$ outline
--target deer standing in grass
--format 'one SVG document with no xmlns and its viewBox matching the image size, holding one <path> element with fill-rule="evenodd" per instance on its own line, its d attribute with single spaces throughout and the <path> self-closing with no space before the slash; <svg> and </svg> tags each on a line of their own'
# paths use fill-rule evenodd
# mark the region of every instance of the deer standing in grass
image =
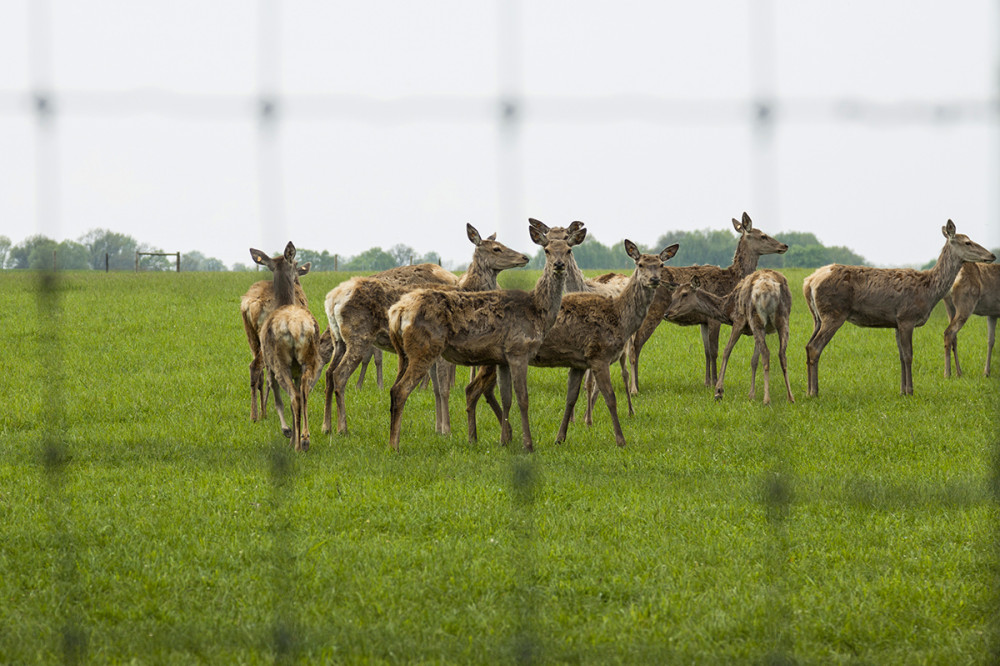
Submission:
<svg viewBox="0 0 1000 666">
<path fill-rule="evenodd" d="M 245 331 L 253 357 L 249 367 L 251 394 L 251 421 L 266 418 L 266 406 L 271 386 L 265 382 L 260 343 L 260 329 L 265 319 L 275 308 L 274 299 L 273 280 L 262 280 L 253 284 L 241 299 L 240 310 Z M 296 303 L 303 307 L 308 307 L 307 299 L 298 278 L 308 273 L 312 262 L 307 262 L 298 267 L 294 283 L 294 298 Z M 258 398 L 260 410 L 258 415 Z"/>
<path fill-rule="evenodd" d="M 510 290 L 469 292 L 423 289 L 403 296 L 389 311 L 389 336 L 400 360 L 400 371 L 390 391 L 390 446 L 398 451 L 405 402 L 422 377 L 439 356 L 452 363 L 464 365 L 497 365 L 503 414 L 508 415 L 511 402 L 511 389 L 516 395 L 521 415 L 523 448 L 528 451 L 534 450 L 528 416 L 527 370 L 545 335 L 555 322 L 562 296 L 567 264 L 572 253 L 571 247 L 565 240 L 552 240 L 533 227 L 528 227 L 532 241 L 544 248 L 546 261 L 542 274 L 532 291 Z M 501 425 L 501 443 L 506 444 L 511 438 L 509 419 L 503 418 Z"/>
<path fill-rule="evenodd" d="M 466 227 L 468 237 L 475 247 L 472 261 L 467 272 L 453 283 L 438 283 L 408 284 L 401 280 L 384 280 L 377 277 L 363 277 L 353 278 L 337 286 L 326 295 L 325 307 L 335 347 L 334 357 L 326 373 L 325 403 L 323 433 L 332 431 L 332 402 L 335 395 L 337 408 L 337 431 L 347 433 L 345 390 L 348 379 L 369 349 L 374 345 L 388 351 L 394 351 L 388 333 L 388 309 L 404 295 L 419 287 L 472 291 L 497 289 L 498 274 L 503 270 L 527 265 L 529 258 L 495 240 L 495 233 L 484 240 L 472 225 Z M 445 433 L 451 431 L 446 406 L 443 413 L 439 407 L 435 419 L 437 431 Z M 493 405 L 498 413 L 499 405 Z"/>
<path fill-rule="evenodd" d="M 298 451 L 309 450 L 309 437 L 307 402 L 308 395 L 322 371 L 323 363 L 320 347 L 320 332 L 318 323 L 308 309 L 296 303 L 294 286 L 298 268 L 294 260 L 296 249 L 290 241 L 283 254 L 272 258 L 258 250 L 250 248 L 251 256 L 256 263 L 266 266 L 273 274 L 274 309 L 265 319 L 260 330 L 261 351 L 269 382 L 273 391 L 283 433 L 291 438 L 291 445 Z M 292 426 L 289 430 L 285 421 L 280 388 L 291 396 Z"/>
<path fill-rule="evenodd" d="M 969 317 L 974 314 L 987 317 L 988 339 L 984 375 L 990 377 L 992 352 L 994 347 L 997 319 L 1000 314 L 1000 265 L 992 264 L 964 263 L 956 279 L 944 300 L 949 319 L 949 324 L 944 333 L 945 361 L 945 377 L 951 377 L 951 355 L 954 354 L 956 375 L 961 376 L 962 372 L 959 364 L 957 348 L 957 335 Z"/>
<path fill-rule="evenodd" d="M 667 315 L 672 318 L 682 318 L 694 313 L 732 326 L 731 335 L 724 349 L 721 365 L 715 387 L 715 399 L 721 400 L 724 392 L 724 379 L 731 352 L 742 335 L 753 336 L 755 345 L 751 361 L 751 384 L 748 399 L 755 399 L 756 377 L 759 357 L 763 356 L 764 391 L 763 404 L 770 405 L 770 351 L 766 343 L 766 333 L 777 333 L 779 341 L 778 356 L 785 383 L 788 402 L 794 403 L 788 375 L 786 353 L 789 337 L 789 321 L 791 305 L 791 294 L 786 278 L 779 272 L 763 268 L 744 277 L 729 294 L 719 296 L 700 287 L 700 279 L 695 275 L 690 282 L 675 289 Z"/>
<path fill-rule="evenodd" d="M 756 270 L 759 256 L 786 252 L 789 246 L 754 228 L 750 217 L 744 211 L 742 221 L 732 220 L 733 226 L 740 236 L 732 263 L 727 269 L 713 266 L 664 267 L 660 287 L 644 321 L 634 336 L 629 353 L 631 368 L 630 393 L 638 393 L 638 361 L 643 346 L 664 318 L 681 326 L 700 325 L 705 357 L 705 386 L 714 386 L 717 381 L 717 363 L 720 326 L 718 321 L 696 313 L 674 318 L 666 315 L 672 300 L 672 284 L 689 283 L 694 276 L 699 277 L 703 289 L 719 296 L 729 293 L 746 276 Z"/>
<path fill-rule="evenodd" d="M 637 265 L 623 288 L 614 296 L 582 292 L 564 293 L 555 323 L 545 336 L 530 365 L 540 367 L 569 367 L 566 406 L 555 442 L 565 441 L 569 422 L 579 395 L 584 376 L 589 370 L 604 398 L 611 416 L 615 440 L 618 446 L 626 445 L 617 412 L 617 403 L 610 376 L 610 365 L 620 358 L 630 337 L 641 323 L 659 285 L 662 265 L 676 253 L 678 246 L 673 244 L 658 254 L 642 254 L 634 243 L 625 239 L 624 244 L 627 253 Z M 467 396 L 467 411 L 475 415 L 475 404 L 479 396 L 473 393 Z M 470 424 L 470 433 L 475 425 Z"/>
<path fill-rule="evenodd" d="M 809 396 L 817 396 L 819 391 L 818 366 L 821 353 L 846 320 L 860 327 L 895 328 L 900 361 L 901 395 L 913 394 L 912 369 L 912 337 L 914 328 L 925 324 L 934 307 L 951 288 L 964 262 L 993 262 L 996 256 L 963 234 L 957 234 L 954 222 L 949 220 L 942 230 L 946 242 L 935 265 L 929 270 L 878 268 L 833 264 L 823 267 L 806 277 L 803 283 L 803 292 L 814 320 L 814 330 L 806 346 Z"/>
</svg>

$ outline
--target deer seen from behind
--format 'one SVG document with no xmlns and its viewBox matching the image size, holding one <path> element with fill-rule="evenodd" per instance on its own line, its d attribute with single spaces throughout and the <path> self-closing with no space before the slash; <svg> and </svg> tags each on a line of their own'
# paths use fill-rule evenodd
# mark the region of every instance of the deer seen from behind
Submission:
<svg viewBox="0 0 1000 666">
<path fill-rule="evenodd" d="M 730 293 L 743 278 L 756 270 L 759 257 L 768 254 L 781 254 L 787 251 L 788 246 L 755 228 L 748 214 L 744 211 L 741 221 L 732 220 L 733 227 L 740 236 L 732 263 L 728 268 L 709 266 L 664 267 L 660 287 L 645 319 L 634 337 L 629 354 L 631 366 L 630 393 L 638 393 L 638 362 L 641 351 L 645 343 L 664 319 L 681 326 L 696 325 L 700 327 L 705 357 L 705 386 L 715 385 L 717 381 L 717 364 L 720 324 L 716 320 L 693 312 L 683 316 L 673 317 L 667 315 L 673 295 L 670 285 L 688 283 L 697 275 L 703 289 L 719 296 Z"/>
<path fill-rule="evenodd" d="M 809 396 L 817 396 L 819 392 L 818 365 L 822 351 L 845 321 L 862 327 L 895 328 L 900 361 L 901 395 L 913 394 L 912 369 L 912 338 L 914 329 L 926 323 L 934 307 L 951 288 L 964 262 L 993 262 L 996 256 L 963 234 L 958 234 L 952 219 L 941 230 L 946 242 L 935 265 L 929 270 L 878 268 L 834 264 L 823 267 L 806 277 L 803 283 L 803 293 L 814 320 L 814 330 L 806 346 Z"/>
<path fill-rule="evenodd" d="M 283 433 L 291 438 L 291 445 L 298 451 L 308 450 L 310 437 L 308 423 L 307 397 L 322 371 L 324 361 L 321 353 L 319 324 L 308 309 L 295 302 L 295 281 L 299 268 L 295 262 L 295 246 L 289 241 L 283 254 L 272 258 L 259 250 L 251 248 L 250 253 L 255 263 L 266 266 L 273 274 L 274 310 L 265 318 L 260 331 L 261 351 L 269 382 L 273 391 Z M 291 397 L 292 427 L 288 427 L 285 421 L 280 388 Z"/>
<path fill-rule="evenodd" d="M 512 389 L 516 395 L 521 415 L 523 448 L 528 451 L 534 450 L 528 415 L 527 370 L 545 335 L 554 324 L 561 303 L 567 264 L 572 254 L 571 246 L 565 240 L 551 240 L 541 231 L 529 226 L 532 241 L 544 248 L 546 261 L 542 274 L 532 291 L 510 290 L 469 292 L 422 289 L 403 296 L 389 311 L 389 335 L 399 359 L 399 372 L 390 392 L 390 446 L 398 451 L 405 402 L 422 377 L 439 356 L 450 362 L 463 365 L 497 365 L 503 413 L 509 413 Z M 509 422 L 505 417 L 501 424 L 501 442 L 505 444 L 512 438 Z"/>
<path fill-rule="evenodd" d="M 755 345 L 751 361 L 751 382 L 748 399 L 753 400 L 755 395 L 758 360 L 763 355 L 764 391 L 763 404 L 770 405 L 770 351 L 766 343 L 766 333 L 777 333 L 779 341 L 778 356 L 785 383 L 788 402 L 794 403 L 787 370 L 787 348 L 789 336 L 789 321 L 791 305 L 791 294 L 786 278 L 779 272 L 762 268 L 744 277 L 729 294 L 719 296 L 702 288 L 700 278 L 694 276 L 690 283 L 675 288 L 667 317 L 681 318 L 696 314 L 732 326 L 731 335 L 724 349 L 721 365 L 715 387 L 715 400 L 721 400 L 724 392 L 724 379 L 731 352 L 742 335 L 753 336 Z"/>
<path fill-rule="evenodd" d="M 959 364 L 957 348 L 957 335 L 968 319 L 973 314 L 987 317 L 988 339 L 984 375 L 988 377 L 991 371 L 991 358 L 995 340 L 997 319 L 1000 315 L 1000 265 L 994 264 L 964 263 L 949 292 L 943 299 L 949 319 L 949 324 L 944 333 L 945 361 L 945 377 L 951 377 L 951 356 L 954 355 L 956 375 L 961 376 L 962 372 Z"/>
</svg>

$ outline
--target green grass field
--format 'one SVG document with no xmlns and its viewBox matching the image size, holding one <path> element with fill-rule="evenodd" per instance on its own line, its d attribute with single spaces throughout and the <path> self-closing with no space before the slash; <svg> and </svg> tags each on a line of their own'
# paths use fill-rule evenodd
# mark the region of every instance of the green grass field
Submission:
<svg viewBox="0 0 1000 666">
<path fill-rule="evenodd" d="M 260 274 L 59 274 L 54 291 L 41 291 L 38 273 L 0 272 L 0 438 L 0 663 L 191 663 L 792 663 L 949 664 L 992 663 L 999 643 L 998 514 L 994 485 L 998 435 L 998 376 L 984 379 L 985 321 L 974 317 L 959 335 L 965 377 L 943 379 L 943 307 L 915 334 L 914 397 L 900 397 L 898 356 L 892 331 L 843 327 L 821 359 L 819 399 L 805 399 L 805 343 L 813 326 L 799 290 L 806 271 L 787 271 L 795 299 L 789 360 L 796 405 L 785 403 L 776 357 L 772 373 L 773 407 L 746 401 L 752 340 L 745 338 L 735 347 L 721 404 L 702 383 L 703 359 L 698 329 L 662 324 L 644 351 L 636 417 L 626 418 L 620 380 L 614 372 L 628 447 L 615 448 L 607 410 L 599 400 L 592 429 L 572 423 L 566 444 L 553 444 L 564 399 L 565 371 L 533 369 L 528 379 L 536 454 L 498 446 L 499 428 L 485 406 L 480 412 L 480 443 L 467 444 L 460 395 L 468 374 L 461 370 L 451 406 L 452 436 L 434 435 L 432 392 L 416 391 L 407 404 L 400 452 L 388 449 L 388 391 L 378 391 L 371 373 L 363 390 L 348 390 L 349 436 L 321 435 L 323 381 L 309 400 L 312 448 L 306 455 L 288 451 L 272 408 L 264 423 L 249 423 L 248 349 L 238 314 L 239 297 Z M 345 274 L 319 273 L 302 278 L 314 312 L 325 327 L 322 298 Z M 528 286 L 538 273 L 505 275 L 502 284 Z M 386 354 L 387 382 L 395 376 L 395 358 Z"/>
</svg>

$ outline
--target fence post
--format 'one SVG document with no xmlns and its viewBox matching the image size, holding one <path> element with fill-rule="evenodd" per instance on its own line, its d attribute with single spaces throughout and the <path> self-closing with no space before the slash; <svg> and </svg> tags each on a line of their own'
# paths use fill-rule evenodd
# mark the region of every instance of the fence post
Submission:
<svg viewBox="0 0 1000 666">
<path fill-rule="evenodd" d="M 338 254 L 334 254 L 334 272 L 338 271 Z"/>
<path fill-rule="evenodd" d="M 176 254 L 176 269 L 179 274 L 180 271 L 180 267 L 181 253 L 178 251 Z"/>
<path fill-rule="evenodd" d="M 52 270 L 55 271 L 57 270 L 57 250 L 53 250 L 52 257 Z"/>
<path fill-rule="evenodd" d="M 105 252 L 105 267 L 106 273 L 109 272 L 109 253 Z"/>
<path fill-rule="evenodd" d="M 139 254 L 138 249 L 135 253 L 135 270 L 136 274 L 138 272 L 139 264 Z"/>
</svg>

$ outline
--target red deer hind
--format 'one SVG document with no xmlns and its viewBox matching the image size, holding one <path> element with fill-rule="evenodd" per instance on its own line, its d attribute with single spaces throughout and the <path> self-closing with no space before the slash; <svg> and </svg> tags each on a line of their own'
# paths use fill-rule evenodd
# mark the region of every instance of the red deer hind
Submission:
<svg viewBox="0 0 1000 666">
<path fill-rule="evenodd" d="M 822 352 L 839 328 L 847 321 L 860 327 L 895 328 L 900 361 L 901 395 L 913 394 L 912 369 L 912 337 L 914 328 L 925 324 L 934 307 L 951 288 L 964 262 L 993 262 L 996 256 L 963 234 L 957 234 L 954 222 L 949 220 L 942 230 L 946 242 L 935 265 L 929 270 L 878 268 L 833 264 L 820 268 L 804 279 L 803 292 L 814 320 L 814 330 L 806 346 L 809 396 L 817 396 L 819 392 L 818 365 Z"/>
<path fill-rule="evenodd" d="M 308 450 L 310 437 L 308 423 L 307 397 L 322 371 L 323 359 L 321 354 L 319 325 L 309 310 L 296 303 L 294 287 L 298 268 L 294 260 L 296 249 L 290 241 L 283 254 L 272 258 L 259 250 L 250 248 L 251 256 L 256 263 L 266 266 L 273 274 L 274 310 L 265 318 L 260 331 L 261 351 L 269 382 L 273 391 L 283 433 L 291 438 L 291 445 L 298 451 Z M 285 421 L 280 388 L 291 396 L 292 426 L 289 430 Z"/>
<path fill-rule="evenodd" d="M 992 352 L 994 347 L 997 319 L 1000 314 L 1000 265 L 994 264 L 964 263 L 948 295 L 943 298 L 949 318 L 949 324 L 944 333 L 945 359 L 945 377 L 951 377 L 951 355 L 954 354 L 956 374 L 962 376 L 957 353 L 957 335 L 969 317 L 974 314 L 987 317 L 988 339 L 984 375 L 990 377 Z"/>
<path fill-rule="evenodd" d="M 570 245 L 564 240 L 552 240 L 533 227 L 528 227 L 532 241 L 544 248 L 546 261 L 542 275 L 531 292 L 516 290 L 468 292 L 422 289 L 403 296 L 389 311 L 389 335 L 400 360 L 400 371 L 390 391 L 390 446 L 398 450 L 405 402 L 420 380 L 439 356 L 450 362 L 463 365 L 497 365 L 503 413 L 509 413 L 512 387 L 521 413 L 522 443 L 527 452 L 533 449 L 528 413 L 527 370 L 545 335 L 555 322 L 561 301 L 567 264 L 572 252 Z M 502 423 L 501 442 L 506 444 L 512 435 L 509 422 L 505 419 Z"/>
<path fill-rule="evenodd" d="M 723 399 L 724 379 L 730 355 L 741 335 L 753 336 L 755 344 L 751 362 L 752 373 L 749 400 L 755 398 L 756 378 L 759 357 L 763 355 L 764 387 L 764 405 L 770 404 L 770 351 L 766 343 L 766 334 L 777 332 L 779 340 L 778 356 L 785 383 L 788 402 L 794 403 L 787 370 L 787 348 L 789 336 L 789 321 L 791 305 L 791 294 L 786 278 L 775 270 L 760 269 L 743 278 L 728 295 L 719 296 L 700 288 L 700 280 L 696 275 L 690 282 L 675 289 L 667 315 L 672 318 L 681 318 L 695 313 L 732 326 L 731 336 L 724 350 L 715 390 L 715 399 Z"/>
</svg>

